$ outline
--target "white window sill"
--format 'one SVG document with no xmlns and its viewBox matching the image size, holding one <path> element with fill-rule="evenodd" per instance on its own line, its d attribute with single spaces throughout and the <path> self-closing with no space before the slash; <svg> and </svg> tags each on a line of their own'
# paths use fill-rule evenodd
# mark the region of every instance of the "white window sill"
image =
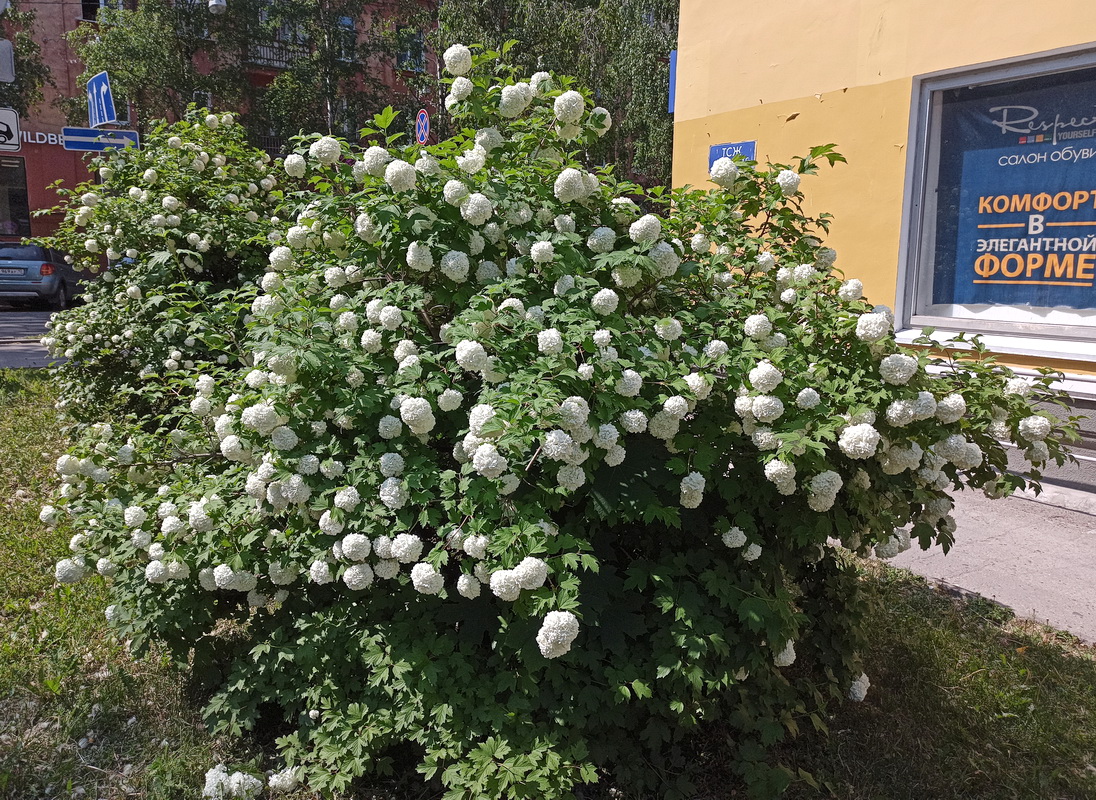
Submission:
<svg viewBox="0 0 1096 800">
<path fill-rule="evenodd" d="M 1045 339 L 999 334 L 982 334 L 979 339 L 994 353 L 1000 355 L 1013 355 L 1076 361 L 1085 367 L 1096 364 L 1096 343 L 1062 339 Z M 1063 380 L 1056 382 L 1055 387 L 1065 391 L 1074 398 L 1096 401 L 1096 375 L 1088 375 L 1065 372 Z M 897 332 L 896 338 L 899 343 L 909 344 L 922 335 L 921 329 L 904 329 Z M 960 332 L 937 329 L 930 336 L 935 341 L 945 345 Z M 1034 370 L 1014 368 L 1018 375 L 1038 375 Z M 957 349 L 964 346 L 958 343 Z"/>
</svg>

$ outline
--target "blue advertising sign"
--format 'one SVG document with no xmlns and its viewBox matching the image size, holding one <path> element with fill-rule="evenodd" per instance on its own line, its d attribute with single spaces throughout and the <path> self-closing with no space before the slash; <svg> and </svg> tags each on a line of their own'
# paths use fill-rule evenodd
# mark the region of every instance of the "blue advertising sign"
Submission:
<svg viewBox="0 0 1096 800">
<path fill-rule="evenodd" d="M 1096 68 L 946 92 L 941 109 L 941 143 L 933 282 L 933 304 L 1000 304 L 1045 307 L 1096 308 L 1096 105 Z"/>
<path fill-rule="evenodd" d="M 62 131 L 62 143 L 65 150 L 76 151 L 102 151 L 108 149 L 140 146 L 138 132 L 127 130 L 99 130 L 88 128 L 74 128 L 64 127 Z"/>
<path fill-rule="evenodd" d="M 724 157 L 728 157 L 733 159 L 740 156 L 743 160 L 750 161 L 756 161 L 756 148 L 757 144 L 756 140 L 749 141 L 737 142 L 714 145 L 710 146 L 709 155 L 709 171 L 717 159 Z"/>
<path fill-rule="evenodd" d="M 419 144 L 423 145 L 427 143 L 429 137 L 430 125 L 428 112 L 424 109 L 420 109 L 417 114 L 415 128 L 416 138 Z"/>
<path fill-rule="evenodd" d="M 105 124 L 112 124 L 117 122 L 117 117 L 111 91 L 108 73 L 103 71 L 90 78 L 86 86 L 90 127 L 95 128 Z"/>
</svg>

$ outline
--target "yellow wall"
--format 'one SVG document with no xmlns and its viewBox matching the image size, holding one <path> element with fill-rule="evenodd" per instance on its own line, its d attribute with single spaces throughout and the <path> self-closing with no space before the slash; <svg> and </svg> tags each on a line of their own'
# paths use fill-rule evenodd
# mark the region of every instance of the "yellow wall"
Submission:
<svg viewBox="0 0 1096 800">
<path fill-rule="evenodd" d="M 757 139 L 757 160 L 788 163 L 813 145 L 834 142 L 850 162 L 804 178 L 802 186 L 808 212 L 829 211 L 835 218 L 828 243 L 839 252 L 837 267 L 862 280 L 869 298 L 893 306 L 895 297 L 913 75 L 1096 42 L 1096 14 L 1091 0 L 1064 0 L 1047 5 L 1011 0 L 833 0 L 785 0 L 749 4 L 701 0 L 682 0 L 678 45 L 673 184 L 706 184 L 709 145 Z M 1072 361 L 1054 365 L 1073 372 L 1091 372 Z"/>
</svg>

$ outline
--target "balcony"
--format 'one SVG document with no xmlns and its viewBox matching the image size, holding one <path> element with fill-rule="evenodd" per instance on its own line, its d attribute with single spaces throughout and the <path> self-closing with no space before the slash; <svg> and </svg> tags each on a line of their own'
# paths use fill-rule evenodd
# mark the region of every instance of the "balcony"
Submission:
<svg viewBox="0 0 1096 800">
<path fill-rule="evenodd" d="M 307 48 L 303 45 L 278 42 L 271 44 L 253 44 L 248 47 L 247 60 L 251 65 L 268 68 L 279 69 L 288 69 L 296 59 L 307 54 Z"/>
</svg>

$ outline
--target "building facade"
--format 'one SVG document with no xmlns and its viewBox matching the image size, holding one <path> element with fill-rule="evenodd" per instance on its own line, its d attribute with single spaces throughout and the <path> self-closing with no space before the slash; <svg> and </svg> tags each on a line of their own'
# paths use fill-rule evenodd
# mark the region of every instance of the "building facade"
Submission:
<svg viewBox="0 0 1096 800">
<path fill-rule="evenodd" d="M 754 147 L 758 162 L 789 163 L 815 145 L 833 142 L 849 162 L 802 181 L 808 212 L 834 214 L 829 242 L 839 253 L 837 268 L 863 281 L 868 298 L 895 308 L 899 340 L 910 341 L 929 325 L 942 340 L 958 332 L 979 333 L 988 346 L 1021 372 L 1046 367 L 1061 371 L 1080 414 L 1096 412 L 1096 17 L 1084 0 L 1067 0 L 1044 9 L 1014 0 L 943 3 L 938 0 L 841 0 L 824 6 L 801 0 L 751 7 L 748 21 L 728 16 L 724 4 L 682 0 L 676 82 L 674 185 L 705 185 L 710 159 Z M 1096 437 L 1091 419 L 1079 453 L 1083 467 L 1060 474 L 1061 483 L 1089 491 L 1096 487 Z"/>
<path fill-rule="evenodd" d="M 44 86 L 45 99 L 25 118 L 19 119 L 20 135 L 18 143 L 0 144 L 0 240 L 49 235 L 60 222 L 60 215 L 34 215 L 35 211 L 52 208 L 61 200 L 51 186 L 58 181 L 69 188 L 89 178 L 85 153 L 66 149 L 62 131 L 65 126 L 87 127 L 88 119 L 68 121 L 56 100 L 83 96 L 86 90 L 80 79 L 84 69 L 64 36 L 82 23 L 96 21 L 100 7 L 115 4 L 117 0 L 24 0 L 20 8 L 36 13 L 34 33 L 56 86 Z M 386 88 L 394 98 L 406 96 L 412 74 L 436 70 L 436 60 L 425 48 L 422 31 L 406 31 L 407 46 L 393 58 L 360 65 L 361 72 Z M 246 56 L 246 78 L 257 94 L 279 73 L 293 65 L 295 59 L 308 57 L 309 45 L 298 33 L 278 31 L 269 41 L 256 41 Z M 334 35 L 362 38 L 375 25 L 385 25 L 385 3 L 363 3 L 358 18 L 341 17 Z M 116 96 L 117 125 L 104 127 L 124 129 L 136 127 L 129 105 Z M 280 137 L 256 135 L 253 143 L 276 155 L 286 142 Z M 198 71 L 206 73 L 212 66 L 200 55 L 194 59 Z M 217 97 L 194 96 L 195 102 L 216 105 Z M 207 14 L 205 3 L 194 3 L 195 13 Z M 423 8 L 432 8 L 432 4 L 424 1 Z M 433 103 L 424 104 L 433 112 Z"/>
</svg>

